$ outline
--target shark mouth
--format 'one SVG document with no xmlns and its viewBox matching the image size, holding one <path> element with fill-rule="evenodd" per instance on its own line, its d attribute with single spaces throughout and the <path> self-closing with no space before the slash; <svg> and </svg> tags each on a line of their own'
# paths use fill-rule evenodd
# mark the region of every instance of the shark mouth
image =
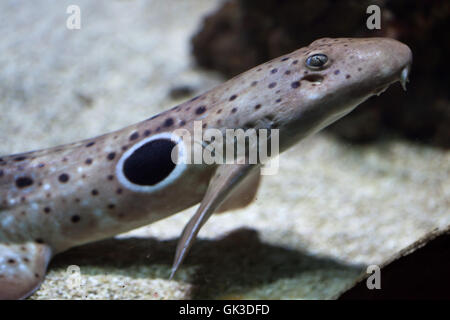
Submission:
<svg viewBox="0 0 450 320">
<path fill-rule="evenodd" d="M 401 72 L 400 74 L 400 78 L 398 81 L 400 82 L 403 89 L 405 91 L 407 90 L 406 85 L 407 82 L 409 82 L 409 77 L 410 67 L 409 65 L 405 67 L 404 67 Z M 388 89 L 388 87 L 393 83 L 388 83 L 390 84 L 377 88 L 373 93 L 373 94 L 378 96 Z"/>
</svg>

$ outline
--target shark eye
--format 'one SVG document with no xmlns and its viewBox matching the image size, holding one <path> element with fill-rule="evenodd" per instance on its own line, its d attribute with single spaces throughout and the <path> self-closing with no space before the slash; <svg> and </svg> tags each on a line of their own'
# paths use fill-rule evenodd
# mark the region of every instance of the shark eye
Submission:
<svg viewBox="0 0 450 320">
<path fill-rule="evenodd" d="M 327 63 L 328 59 L 328 57 L 324 54 L 313 54 L 307 58 L 305 63 L 307 67 L 313 70 L 316 70 L 321 68 Z"/>
</svg>

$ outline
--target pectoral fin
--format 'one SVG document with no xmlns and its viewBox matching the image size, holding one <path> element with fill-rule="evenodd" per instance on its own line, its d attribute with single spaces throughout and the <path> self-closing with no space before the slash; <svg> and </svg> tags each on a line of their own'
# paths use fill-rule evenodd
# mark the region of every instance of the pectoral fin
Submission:
<svg viewBox="0 0 450 320">
<path fill-rule="evenodd" d="M 0 300 L 21 299 L 25 298 L 33 293 L 39 286 L 43 280 L 46 272 L 47 266 L 51 256 L 51 250 L 47 245 L 34 243 L 12 244 L 0 243 Z"/>
<path fill-rule="evenodd" d="M 255 200 L 256 196 L 261 180 L 261 172 L 260 168 L 255 168 L 257 169 L 251 171 L 243 180 L 243 181 L 234 188 L 223 202 L 215 211 L 215 213 L 220 213 L 232 210 L 243 208 L 251 204 Z"/>
<path fill-rule="evenodd" d="M 199 207 L 184 229 L 178 243 L 175 257 L 170 278 L 172 278 L 186 256 L 194 241 L 200 229 L 203 225 L 214 212 L 241 183 L 250 175 L 255 171 L 259 171 L 259 165 L 251 164 L 222 164 L 217 169 L 210 183 L 203 199 Z"/>
</svg>

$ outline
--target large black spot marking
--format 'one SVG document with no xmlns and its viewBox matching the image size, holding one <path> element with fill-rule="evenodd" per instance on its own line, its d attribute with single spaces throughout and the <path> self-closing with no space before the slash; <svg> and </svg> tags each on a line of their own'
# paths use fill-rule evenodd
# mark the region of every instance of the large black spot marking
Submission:
<svg viewBox="0 0 450 320">
<path fill-rule="evenodd" d="M 167 118 L 164 123 L 165 128 L 166 127 L 169 127 L 173 125 L 174 121 L 172 118 Z"/>
<path fill-rule="evenodd" d="M 62 183 L 67 183 L 65 182 L 69 181 L 70 178 L 68 174 L 64 173 L 60 175 L 59 174 L 58 180 Z"/>
<path fill-rule="evenodd" d="M 295 81 L 291 83 L 291 87 L 295 89 L 296 88 L 300 87 L 300 81 Z"/>
<path fill-rule="evenodd" d="M 32 185 L 33 184 L 33 180 L 29 177 L 24 176 L 26 177 L 21 177 L 16 179 L 16 186 L 19 188 L 24 188 Z"/>
<path fill-rule="evenodd" d="M 172 150 L 176 145 L 176 143 L 168 139 L 159 139 L 148 142 L 134 151 L 125 161 L 123 167 L 123 172 L 126 178 L 132 183 L 143 186 L 154 185 L 165 179 L 174 169 L 176 165 L 172 162 L 171 155 Z"/>
<path fill-rule="evenodd" d="M 135 140 L 139 138 L 139 134 L 138 132 L 134 132 L 130 135 L 129 139 L 130 141 Z"/>
<path fill-rule="evenodd" d="M 206 110 L 206 106 L 203 105 L 203 106 L 198 107 L 195 112 L 195 113 L 199 115 L 205 112 Z"/>
</svg>

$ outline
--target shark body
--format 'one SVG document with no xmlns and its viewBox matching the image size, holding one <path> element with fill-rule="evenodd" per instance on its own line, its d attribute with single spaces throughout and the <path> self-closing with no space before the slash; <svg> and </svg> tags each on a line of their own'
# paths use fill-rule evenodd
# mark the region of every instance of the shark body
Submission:
<svg viewBox="0 0 450 320">
<path fill-rule="evenodd" d="M 315 41 L 308 46 L 254 68 L 197 97 L 148 119 L 120 130 L 79 142 L 48 149 L 0 157 L 0 299 L 17 299 L 26 297 L 36 290 L 44 279 L 48 263 L 53 255 L 78 245 L 102 239 L 160 220 L 199 203 L 199 208 L 182 233 L 177 250 L 172 274 L 178 269 L 201 227 L 211 215 L 220 208 L 233 208 L 233 200 L 242 200 L 242 186 L 256 193 L 260 164 L 241 163 L 233 164 L 175 164 L 171 157 L 173 150 L 180 156 L 185 150 L 184 142 L 173 132 L 181 128 L 192 133 L 195 121 L 202 121 L 202 129 L 215 128 L 224 133 L 226 129 L 279 129 L 279 152 L 284 151 L 305 137 L 318 131 L 351 111 L 366 99 L 383 91 L 391 84 L 399 80 L 405 86 L 413 55 L 407 46 L 393 39 L 381 38 L 330 39 L 324 38 Z M 242 206 L 252 199 L 250 194 L 238 206 Z"/>
</svg>

